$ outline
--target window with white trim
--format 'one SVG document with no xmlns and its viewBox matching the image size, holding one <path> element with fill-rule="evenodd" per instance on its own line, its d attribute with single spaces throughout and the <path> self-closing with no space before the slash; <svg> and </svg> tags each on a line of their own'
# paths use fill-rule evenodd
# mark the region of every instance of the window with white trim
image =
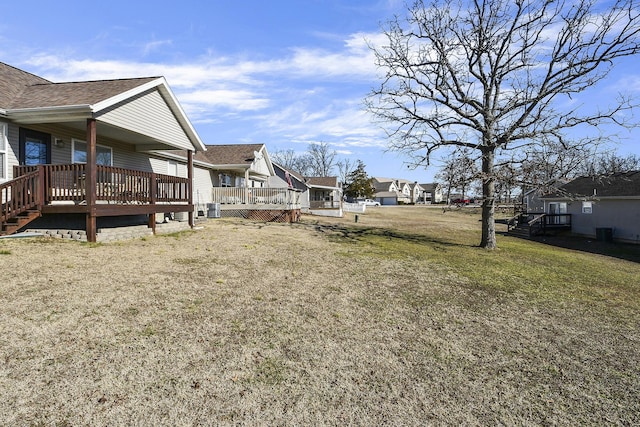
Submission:
<svg viewBox="0 0 640 427">
<path fill-rule="evenodd" d="M 87 146 L 86 142 L 78 140 L 72 139 L 72 163 L 86 163 L 87 159 Z M 106 166 L 112 166 L 112 161 L 113 157 L 112 152 L 112 148 L 100 145 L 96 145 L 96 164 Z"/>
<path fill-rule="evenodd" d="M 176 161 L 168 160 L 167 174 L 171 176 L 178 176 L 178 164 Z"/>
<path fill-rule="evenodd" d="M 8 131 L 8 125 L 5 123 L 0 123 L 0 181 L 3 181 L 7 179 L 7 167 L 8 157 L 7 153 L 8 145 L 8 139 L 7 135 Z"/>
<path fill-rule="evenodd" d="M 588 201 L 583 201 L 582 204 L 582 213 L 585 214 L 592 214 L 592 202 Z"/>
<path fill-rule="evenodd" d="M 220 186 L 223 187 L 231 187 L 232 185 L 232 176 L 228 174 L 221 173 L 219 176 Z"/>
</svg>

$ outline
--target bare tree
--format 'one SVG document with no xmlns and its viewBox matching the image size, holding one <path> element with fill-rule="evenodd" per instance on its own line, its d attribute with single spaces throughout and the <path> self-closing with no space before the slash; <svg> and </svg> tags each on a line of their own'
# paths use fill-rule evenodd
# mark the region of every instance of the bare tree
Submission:
<svg viewBox="0 0 640 427">
<path fill-rule="evenodd" d="M 386 74 L 379 87 L 373 89 L 366 101 L 368 110 L 386 125 L 391 148 L 413 155 L 415 163 L 428 165 L 431 154 L 440 148 L 450 146 L 466 147 L 480 154 L 482 165 L 482 235 L 480 246 L 491 249 L 496 247 L 494 215 L 495 210 L 496 159 L 523 156 L 534 146 L 554 142 L 569 147 L 588 147 L 602 138 L 596 127 L 609 123 L 627 125 L 626 114 L 634 105 L 631 99 L 621 95 L 607 106 L 582 105 L 571 101 L 573 97 L 603 80 L 619 58 L 639 54 L 640 17 L 633 0 L 615 0 L 605 5 L 595 0 L 557 1 L 537 0 L 418 0 L 408 10 L 407 20 L 396 18 L 383 30 L 388 43 L 381 47 L 373 47 L 377 63 Z M 571 139 L 567 133 L 578 129 L 583 138 Z M 596 130 L 595 136 L 589 136 L 588 129 Z"/>
<path fill-rule="evenodd" d="M 440 171 L 435 178 L 442 181 L 447 191 L 447 201 L 450 202 L 451 194 L 452 190 L 456 190 L 462 192 L 462 199 L 465 199 L 465 196 L 472 185 L 479 177 L 476 159 L 472 158 L 470 150 L 463 148 L 454 151 L 445 161 Z"/>
<path fill-rule="evenodd" d="M 587 176 L 596 176 L 611 175 L 617 173 L 627 172 L 636 170 L 640 170 L 640 157 L 636 155 L 632 154 L 626 156 L 622 156 L 611 152 L 607 152 L 597 156 L 591 157 L 589 162 L 585 163 L 580 171 L 580 175 Z"/>
<path fill-rule="evenodd" d="M 296 172 L 303 176 L 310 176 L 313 174 L 312 169 L 312 158 L 308 153 L 302 154 L 298 154 L 292 149 L 285 150 L 281 150 L 273 152 L 271 155 L 272 160 L 287 170 Z"/>
<path fill-rule="evenodd" d="M 342 184 L 346 184 L 349 176 L 356 168 L 356 164 L 349 159 L 345 158 L 338 161 L 337 160 L 336 165 L 338 169 L 338 175 L 339 179 Z"/>
<path fill-rule="evenodd" d="M 519 172 L 519 179 L 523 192 L 530 189 L 536 189 L 541 193 L 546 193 L 554 191 L 568 180 L 580 174 L 580 170 L 597 154 L 597 145 L 593 144 L 591 149 L 578 145 L 573 146 L 563 144 L 559 142 L 553 143 L 549 142 L 534 150 L 528 151 L 523 159 L 517 163 L 514 161 L 510 164 L 517 164 Z"/>
<path fill-rule="evenodd" d="M 521 188 L 520 183 L 520 175 L 518 171 L 511 162 L 505 162 L 496 166 L 495 170 L 496 172 L 496 181 L 495 185 L 496 191 L 496 198 L 497 202 L 510 203 L 512 202 L 512 194 L 516 189 Z"/>
<path fill-rule="evenodd" d="M 297 167 L 297 160 L 298 156 L 293 149 L 288 149 L 284 150 L 279 150 L 272 153 L 270 157 L 273 161 L 281 166 L 287 170 L 292 170 L 297 172 L 296 165 Z"/>
<path fill-rule="evenodd" d="M 310 176 L 324 177 L 331 176 L 334 167 L 337 154 L 336 150 L 331 150 L 328 143 L 313 143 L 309 145 L 307 152 L 310 159 Z"/>
</svg>

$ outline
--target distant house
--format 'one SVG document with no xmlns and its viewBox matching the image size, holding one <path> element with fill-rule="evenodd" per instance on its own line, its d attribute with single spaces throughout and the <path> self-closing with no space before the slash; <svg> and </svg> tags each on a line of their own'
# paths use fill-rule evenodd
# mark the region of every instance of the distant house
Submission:
<svg viewBox="0 0 640 427">
<path fill-rule="evenodd" d="M 274 170 L 275 174 L 267 179 L 267 186 L 271 188 L 280 188 L 293 190 L 299 193 L 299 202 L 301 211 L 307 213 L 309 210 L 309 188 L 302 176 L 292 171 L 286 169 L 277 163 L 273 163 Z"/>
<path fill-rule="evenodd" d="M 207 172 L 197 181 L 198 189 L 211 194 L 211 203 L 220 205 L 220 216 L 231 216 L 248 218 L 257 220 L 286 222 L 295 221 L 299 218 L 301 209 L 300 200 L 300 193 L 284 185 L 275 188 L 270 183 L 276 175 L 276 169 L 271 160 L 265 144 L 221 144 L 207 146 L 207 152 L 198 154 L 195 159 L 199 168 L 204 168 Z"/>
<path fill-rule="evenodd" d="M 539 189 L 535 188 L 527 190 L 523 194 L 523 203 L 525 207 L 525 212 L 533 214 L 544 213 L 544 201 L 540 199 L 541 193 Z"/>
<path fill-rule="evenodd" d="M 412 181 L 400 179 L 396 180 L 396 181 L 400 191 L 403 195 L 405 199 L 409 199 L 404 203 L 410 203 L 414 204 L 418 202 L 419 199 L 422 192 L 422 187 L 416 181 Z"/>
<path fill-rule="evenodd" d="M 617 241 L 625 242 L 640 243 L 640 170 L 601 177 L 581 177 L 560 186 L 553 192 L 544 195 L 539 198 L 544 204 L 543 209 L 545 214 L 552 215 L 570 215 L 571 230 L 573 234 L 589 237 L 596 238 L 606 235 Z"/>
<path fill-rule="evenodd" d="M 412 182 L 402 179 L 397 179 L 396 182 L 397 185 L 399 190 L 402 194 L 404 199 L 409 199 L 404 203 L 411 203 L 412 201 Z"/>
<path fill-rule="evenodd" d="M 426 183 L 424 184 L 420 184 L 422 191 L 418 201 L 422 203 L 428 204 L 435 203 L 441 203 L 444 199 L 442 186 L 438 183 Z"/>
<path fill-rule="evenodd" d="M 411 190 L 408 184 L 408 181 L 399 182 L 399 180 L 391 178 L 375 177 L 371 179 L 375 190 L 374 197 L 381 205 L 396 205 L 400 204 L 411 203 Z"/>
<path fill-rule="evenodd" d="M 207 150 L 195 156 L 195 160 L 207 164 L 211 172 L 211 181 L 214 187 L 226 188 L 230 187 L 243 188 L 260 188 L 266 186 L 267 179 L 275 174 L 268 152 L 264 144 L 218 144 L 206 146 Z"/>
<path fill-rule="evenodd" d="M 277 163 L 273 163 L 275 174 L 267 179 L 267 185 L 271 187 L 281 187 L 292 188 L 303 192 L 308 191 L 308 187 L 303 177 L 297 173 L 286 169 Z"/>
<path fill-rule="evenodd" d="M 309 201 L 310 205 L 309 212 L 312 214 L 327 216 L 337 216 L 342 217 L 342 190 L 337 177 L 309 177 L 305 180 L 309 188 Z"/>
<path fill-rule="evenodd" d="M 194 214 L 192 165 L 194 154 L 206 149 L 163 77 L 154 77 L 62 83 L 55 83 L 0 62 L 0 234 L 13 234 L 26 226 L 83 229 L 88 241 L 96 241 L 101 228 L 119 225 L 146 224 L 155 232 L 157 214 L 184 213 L 192 226 Z M 181 165 L 158 152 L 171 152 L 175 150 L 185 153 Z"/>
</svg>

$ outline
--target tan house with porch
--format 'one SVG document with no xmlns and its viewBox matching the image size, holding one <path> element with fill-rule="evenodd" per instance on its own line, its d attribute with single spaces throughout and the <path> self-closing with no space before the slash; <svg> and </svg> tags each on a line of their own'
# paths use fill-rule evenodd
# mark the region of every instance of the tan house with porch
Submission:
<svg viewBox="0 0 640 427">
<path fill-rule="evenodd" d="M 80 221 L 89 241 L 96 241 L 98 227 L 107 227 L 111 224 L 140 223 L 141 219 L 155 232 L 157 213 L 185 213 L 191 226 L 194 220 L 193 179 L 193 155 L 206 149 L 164 78 L 156 77 L 79 82 L 55 83 L 0 62 L 0 234 L 12 234 L 31 222 L 46 220 L 51 224 L 62 226 Z M 186 162 L 176 162 L 159 153 L 181 150 L 186 154 Z"/>
</svg>

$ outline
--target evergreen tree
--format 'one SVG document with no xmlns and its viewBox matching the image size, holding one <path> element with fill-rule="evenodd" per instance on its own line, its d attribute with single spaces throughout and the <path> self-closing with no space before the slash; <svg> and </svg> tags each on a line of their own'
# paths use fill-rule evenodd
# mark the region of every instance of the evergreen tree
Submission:
<svg viewBox="0 0 640 427">
<path fill-rule="evenodd" d="M 372 198 L 375 192 L 371 178 L 367 175 L 364 163 L 359 159 L 357 166 L 348 176 L 343 190 L 346 197 L 355 199 L 360 198 Z"/>
</svg>

